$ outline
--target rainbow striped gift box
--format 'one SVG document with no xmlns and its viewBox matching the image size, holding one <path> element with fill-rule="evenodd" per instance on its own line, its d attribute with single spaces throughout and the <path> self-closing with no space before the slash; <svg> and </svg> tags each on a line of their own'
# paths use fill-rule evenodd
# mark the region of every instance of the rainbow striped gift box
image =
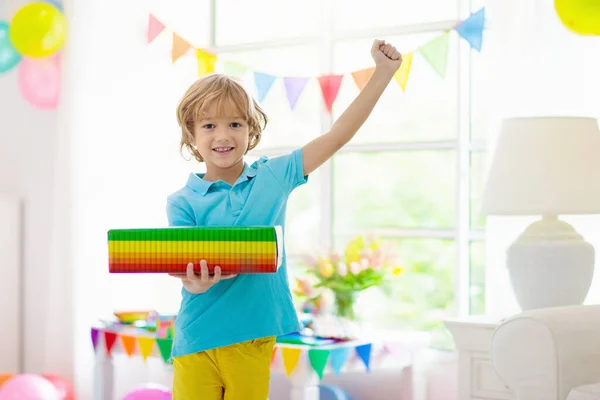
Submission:
<svg viewBox="0 0 600 400">
<path fill-rule="evenodd" d="M 205 259 L 212 275 L 215 266 L 220 266 L 223 274 L 275 273 L 281 264 L 283 248 L 281 226 L 273 227 L 176 227 L 149 229 L 113 229 L 108 232 L 109 273 L 185 273 L 188 263 L 193 262 L 196 272 L 200 272 L 200 261 Z"/>
</svg>

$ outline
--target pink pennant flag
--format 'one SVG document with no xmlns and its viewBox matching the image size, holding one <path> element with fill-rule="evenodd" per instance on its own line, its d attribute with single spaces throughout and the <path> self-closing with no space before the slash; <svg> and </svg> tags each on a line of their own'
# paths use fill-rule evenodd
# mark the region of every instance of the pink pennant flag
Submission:
<svg viewBox="0 0 600 400">
<path fill-rule="evenodd" d="M 333 104 L 338 94 L 343 77 L 343 75 L 325 75 L 318 78 L 321 89 L 325 105 L 329 113 L 331 113 Z"/>
<path fill-rule="evenodd" d="M 152 42 L 165 28 L 166 27 L 151 14 L 149 14 L 148 28 L 147 33 L 147 42 L 148 44 Z"/>
</svg>

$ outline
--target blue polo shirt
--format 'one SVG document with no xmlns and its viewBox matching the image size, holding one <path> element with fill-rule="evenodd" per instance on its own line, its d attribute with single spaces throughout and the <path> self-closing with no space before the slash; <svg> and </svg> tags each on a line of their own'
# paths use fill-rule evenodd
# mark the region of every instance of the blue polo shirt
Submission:
<svg viewBox="0 0 600 400">
<path fill-rule="evenodd" d="M 282 264 L 276 274 L 241 274 L 234 278 L 221 281 L 202 294 L 191 294 L 183 287 L 181 305 L 176 322 L 173 356 L 176 357 L 263 337 L 276 336 L 298 331 L 301 327 L 292 302 L 292 296 L 289 287 L 285 251 L 284 247 Z M 263 157 L 249 166 L 245 163 L 243 172 L 233 186 L 223 181 L 210 182 L 203 180 L 203 174 L 190 174 L 186 186 L 170 195 L 167 201 L 167 215 L 170 226 L 281 226 L 285 235 L 285 216 L 288 197 L 295 188 L 307 182 L 307 177 L 303 175 L 302 149 L 298 149 L 289 154 L 273 158 Z M 189 260 L 197 264 L 201 260 Z"/>
</svg>

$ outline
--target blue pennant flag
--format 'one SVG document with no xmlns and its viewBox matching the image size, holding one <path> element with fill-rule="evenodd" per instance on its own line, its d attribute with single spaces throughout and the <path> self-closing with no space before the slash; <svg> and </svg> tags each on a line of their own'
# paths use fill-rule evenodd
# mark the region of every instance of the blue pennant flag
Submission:
<svg viewBox="0 0 600 400">
<path fill-rule="evenodd" d="M 257 91 L 257 97 L 259 102 L 263 102 L 263 101 L 271 88 L 276 78 L 276 77 L 265 73 L 255 72 L 254 75 L 255 84 Z"/>
<path fill-rule="evenodd" d="M 356 352 L 357 354 L 365 364 L 367 371 L 370 371 L 370 360 L 371 354 L 372 344 L 364 344 L 366 345 L 357 346 L 356 348 Z"/>
<path fill-rule="evenodd" d="M 348 360 L 350 355 L 350 348 L 337 348 L 331 350 L 330 359 L 330 365 L 336 376 L 339 376 L 343 367 L 344 367 Z"/>
<path fill-rule="evenodd" d="M 471 47 L 477 50 L 477 51 L 481 51 L 482 43 L 482 33 L 484 28 L 485 18 L 485 8 L 482 8 L 461 23 L 455 27 L 456 32 L 471 45 Z"/>
</svg>

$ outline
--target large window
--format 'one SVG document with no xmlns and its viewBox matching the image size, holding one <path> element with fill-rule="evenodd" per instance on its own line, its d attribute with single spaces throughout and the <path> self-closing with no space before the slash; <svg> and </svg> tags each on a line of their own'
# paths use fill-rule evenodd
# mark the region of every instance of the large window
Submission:
<svg viewBox="0 0 600 400">
<path fill-rule="evenodd" d="M 472 78 L 477 72 L 476 54 L 453 32 L 450 41 L 446 74 L 442 79 L 422 57 L 415 54 L 406 92 L 393 80 L 369 119 L 351 143 L 309 178 L 309 183 L 299 188 L 290 199 L 287 220 L 287 244 L 291 276 L 302 273 L 302 256 L 343 247 L 353 236 L 373 233 L 396 245 L 405 270 L 388 297 L 371 295 L 373 324 L 381 327 L 432 330 L 441 328 L 445 318 L 485 312 L 485 246 L 483 240 L 483 221 L 478 214 L 485 156 L 482 140 L 485 136 L 478 118 L 472 117 Z M 208 5 L 207 47 L 215 49 L 220 61 L 236 62 L 249 68 L 242 75 L 248 88 L 254 90 L 253 71 L 278 76 L 316 76 L 329 73 L 345 73 L 372 66 L 370 51 L 373 38 L 382 38 L 394 44 L 403 53 L 409 52 L 451 28 L 472 11 L 467 0 L 428 0 L 419 2 L 404 0 L 372 0 L 366 8 L 340 0 L 260 0 L 249 2 L 222 0 Z M 351 76 L 345 74 L 331 115 L 325 113 L 317 80 L 310 79 L 293 112 L 289 107 L 282 79 L 277 79 L 262 103 L 271 119 L 260 144 L 250 155 L 252 159 L 264 154 L 273 156 L 287 152 L 326 132 L 359 92 Z"/>
</svg>

